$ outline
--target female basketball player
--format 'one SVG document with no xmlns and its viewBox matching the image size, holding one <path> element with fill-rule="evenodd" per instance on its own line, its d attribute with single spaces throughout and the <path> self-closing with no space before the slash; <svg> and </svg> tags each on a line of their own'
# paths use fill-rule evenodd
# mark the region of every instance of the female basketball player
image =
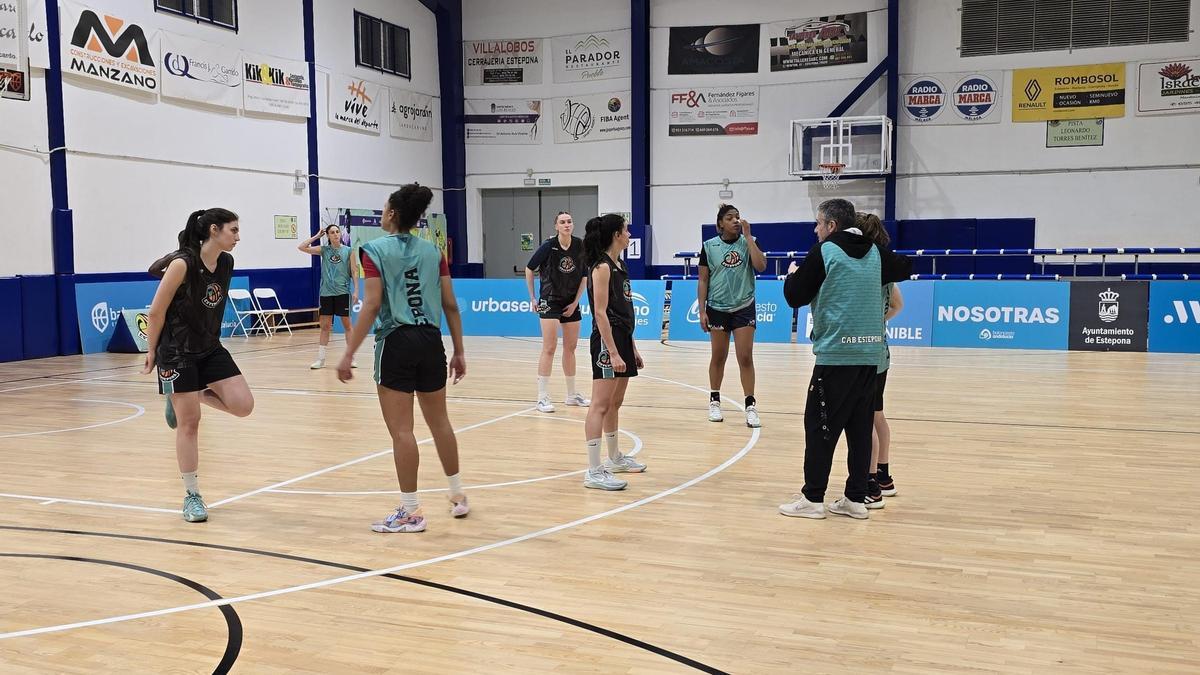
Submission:
<svg viewBox="0 0 1200 675">
<path fill-rule="evenodd" d="M 709 367 L 710 390 L 709 421 L 723 422 L 720 392 L 732 334 L 745 400 L 746 426 L 754 428 L 761 426 L 754 395 L 755 375 L 753 360 L 753 343 L 756 323 L 755 274 L 766 270 L 767 260 L 751 235 L 750 223 L 741 218 L 737 208 L 729 204 L 721 204 L 717 214 L 717 235 L 703 243 L 699 261 L 698 304 L 702 331 L 710 333 L 711 355 Z"/>
<path fill-rule="evenodd" d="M 575 381 L 576 365 L 575 351 L 578 341 L 582 315 L 579 306 L 586 284 L 584 277 L 584 245 L 582 240 L 573 236 L 573 218 L 568 212 L 558 212 L 555 221 L 556 236 L 547 239 L 529 260 L 525 273 L 530 300 L 539 317 L 542 337 L 542 349 L 538 366 L 538 396 L 537 409 L 544 413 L 551 413 L 555 410 L 547 389 L 558 339 L 558 330 L 561 325 L 563 346 L 562 367 L 567 385 L 566 406 L 588 406 L 590 401 L 578 392 Z M 540 295 L 534 295 L 534 272 L 540 276 Z"/>
<path fill-rule="evenodd" d="M 353 357 L 375 322 L 375 379 L 382 414 L 393 441 L 393 454 L 401 495 L 401 505 L 383 520 L 371 524 L 375 533 L 422 532 L 427 526 L 417 495 L 418 448 L 413 431 L 413 408 L 414 394 L 432 436 L 449 484 L 450 512 L 456 518 L 466 517 L 470 509 L 461 485 L 457 440 L 446 409 L 447 360 L 440 330 L 443 314 L 447 322 L 455 351 L 449 361 L 449 374 L 456 385 L 466 375 L 461 318 L 451 284 L 447 262 L 435 245 L 411 233 L 433 197 L 430 188 L 410 183 L 390 195 L 383 211 L 381 227 L 392 235 L 370 241 L 362 247 L 362 264 L 365 277 L 365 296 L 359 320 L 349 335 L 346 352 L 338 366 L 338 377 L 343 383 L 352 379 Z"/>
<path fill-rule="evenodd" d="M 155 262 L 148 272 L 161 279 L 148 313 L 147 350 L 143 374 L 148 374 L 157 368 L 160 393 L 166 395 L 166 418 L 168 426 L 176 430 L 176 452 L 178 464 L 185 486 L 182 514 L 187 522 L 207 521 L 207 509 L 198 489 L 198 429 L 201 416 L 201 403 L 239 417 L 248 416 L 253 410 L 254 400 L 245 379 L 229 353 L 220 342 L 221 326 L 235 259 L 229 253 L 240 239 L 238 216 L 225 209 L 213 208 L 192 213 L 178 237 L 179 249 Z"/>
<path fill-rule="evenodd" d="M 349 247 L 342 245 L 340 226 L 331 224 L 324 231 L 318 233 L 298 246 L 299 251 L 321 257 L 320 305 L 319 310 L 320 340 L 317 360 L 310 365 L 311 369 L 321 369 L 325 366 L 327 348 L 332 330 L 332 320 L 334 315 L 339 316 L 346 336 L 350 334 L 352 328 L 350 318 L 351 307 L 358 303 L 358 267 Z M 327 239 L 326 245 L 313 245 L 324 235 Z"/>
<path fill-rule="evenodd" d="M 888 348 L 885 329 L 883 358 L 878 368 L 877 383 L 874 405 L 871 470 L 869 478 L 868 493 L 864 503 L 869 509 L 880 509 L 885 507 L 883 496 L 894 496 L 896 492 L 894 482 L 889 473 L 890 443 L 890 427 L 884 413 L 884 393 L 890 361 L 890 352 Z M 890 237 L 877 215 L 866 213 L 857 213 L 857 225 L 865 237 L 885 248 L 890 244 Z M 885 324 L 903 309 L 903 298 L 899 286 L 893 282 L 882 287 Z"/>
<path fill-rule="evenodd" d="M 646 466 L 621 453 L 618 448 L 619 411 L 630 379 L 645 365 L 633 339 L 635 320 L 632 301 L 632 289 L 626 267 L 619 261 L 620 253 L 629 245 L 629 228 L 623 217 L 617 214 L 608 214 L 587 221 L 584 241 L 590 270 L 587 282 L 593 325 L 590 341 L 593 378 L 591 404 L 585 422 L 585 435 L 589 464 L 584 480 L 584 487 L 606 490 L 622 490 L 628 482 L 614 477 L 613 473 L 636 473 L 644 471 Z M 608 459 L 600 463 L 600 445 L 602 432 L 607 445 Z"/>
</svg>

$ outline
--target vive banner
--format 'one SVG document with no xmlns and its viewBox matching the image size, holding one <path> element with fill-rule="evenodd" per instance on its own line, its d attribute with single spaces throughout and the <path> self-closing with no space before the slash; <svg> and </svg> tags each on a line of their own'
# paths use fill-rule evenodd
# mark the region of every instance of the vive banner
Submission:
<svg viewBox="0 0 1200 675">
<path fill-rule="evenodd" d="M 1070 283 L 1031 281 L 938 281 L 935 287 L 934 296 L 935 312 L 932 344 L 936 347 L 979 347 L 986 348 L 1066 350 L 1068 343 L 1070 299 Z"/>
<path fill-rule="evenodd" d="M 385 107 L 382 96 L 384 88 L 380 85 L 358 77 L 336 73 L 330 73 L 327 80 L 328 112 L 329 125 L 377 134 L 381 133 L 381 113 Z"/>
<path fill-rule="evenodd" d="M 1149 304 L 1149 351 L 1154 352 L 1200 353 L 1200 281 L 1156 281 L 1150 283 Z"/>
<path fill-rule="evenodd" d="M 1069 349 L 1093 351 L 1127 351 L 1144 352 L 1147 348 L 1148 329 L 1147 325 L 1149 290 L 1147 282 L 1072 281 L 1071 285 Z"/>
<path fill-rule="evenodd" d="M 755 286 L 756 318 L 756 342 L 791 343 L 793 311 L 786 303 L 783 297 L 783 282 L 776 280 L 757 280 Z M 710 341 L 710 336 L 701 330 L 698 297 L 698 282 L 694 280 L 678 280 L 672 282 L 672 298 L 670 314 L 669 340 Z"/>
</svg>

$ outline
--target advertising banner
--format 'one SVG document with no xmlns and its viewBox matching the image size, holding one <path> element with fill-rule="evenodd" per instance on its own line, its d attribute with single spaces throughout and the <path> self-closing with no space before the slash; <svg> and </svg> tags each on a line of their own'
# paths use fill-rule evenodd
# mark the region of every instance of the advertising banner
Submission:
<svg viewBox="0 0 1200 675">
<path fill-rule="evenodd" d="M 467 144 L 514 144 L 535 145 L 541 143 L 540 122 L 542 100 L 469 100 L 464 101 L 465 113 L 465 132 Z"/>
<path fill-rule="evenodd" d="M 1048 281 L 940 281 L 935 284 L 934 303 L 933 347 L 968 347 L 1026 349 L 1066 349 L 1068 342 L 1070 298 L 1070 284 Z"/>
<path fill-rule="evenodd" d="M 395 138 L 423 141 L 433 141 L 433 96 L 390 88 L 390 135 Z"/>
<path fill-rule="evenodd" d="M 243 53 L 242 57 L 244 82 L 243 87 L 243 105 L 245 110 L 306 118 L 310 116 L 309 95 L 310 82 L 308 64 L 302 61 L 292 61 L 264 55 Z"/>
<path fill-rule="evenodd" d="M 330 73 L 327 80 L 328 110 L 328 120 L 331 125 L 377 134 L 381 131 L 381 112 L 384 108 L 383 89 L 381 85 L 354 76 Z"/>
<path fill-rule="evenodd" d="M 0 67 L 17 70 L 24 70 L 27 66 L 26 46 L 27 42 L 25 30 L 27 25 L 27 20 L 24 9 L 24 0 L 17 0 L 13 2 L 0 2 Z"/>
<path fill-rule="evenodd" d="M 496 40 L 463 41 L 464 85 L 519 84 L 542 84 L 542 39 L 504 39 Z"/>
<path fill-rule="evenodd" d="M 793 311 L 783 299 L 783 282 L 775 280 L 758 280 L 755 287 L 756 313 L 756 342 L 791 343 Z M 700 323 L 700 310 L 697 294 L 698 281 L 693 280 L 672 281 L 672 298 L 670 314 L 669 340 L 710 341 L 709 335 L 703 332 Z"/>
<path fill-rule="evenodd" d="M 863 63 L 867 62 L 867 12 L 809 18 L 796 21 L 767 24 L 770 71 L 775 72 L 844 64 Z"/>
<path fill-rule="evenodd" d="M 911 125 L 962 125 L 1001 122 L 1001 92 L 999 83 L 1003 81 L 1003 73 L 999 71 L 966 73 L 946 73 L 902 76 L 902 99 L 900 123 Z"/>
<path fill-rule="evenodd" d="M 145 28 L 124 18 L 65 0 L 60 4 L 61 40 L 60 60 L 62 72 L 141 92 L 156 93 L 159 89 L 157 56 L 158 50 L 151 45 L 150 36 Z"/>
<path fill-rule="evenodd" d="M 607 32 L 587 33 L 552 38 L 553 80 L 559 83 L 631 77 L 631 30 L 620 30 Z"/>
<path fill-rule="evenodd" d="M 668 57 L 668 74 L 701 74 L 758 73 L 759 47 L 761 24 L 742 24 L 738 25 L 695 26 L 678 26 L 669 28 Z"/>
<path fill-rule="evenodd" d="M 698 88 L 685 91 L 679 90 L 670 92 L 669 115 L 669 136 L 757 135 L 759 123 L 759 86 L 731 86 L 730 87 Z"/>
<path fill-rule="evenodd" d="M 1071 281 L 1069 350 L 1104 351 L 1130 351 L 1143 352 L 1147 350 L 1149 287 L 1148 282 Z"/>
<path fill-rule="evenodd" d="M 569 143 L 631 138 L 631 109 L 629 92 L 617 92 L 575 96 L 555 100 L 555 110 L 554 143 Z"/>
<path fill-rule="evenodd" d="M 1020 122 L 1121 117 L 1125 116 L 1125 62 L 1094 65 L 1015 69 L 1012 76 L 1012 122 Z"/>
<path fill-rule="evenodd" d="M 1172 61 L 1162 61 L 1142 63 L 1138 64 L 1138 99 L 1137 114 L 1152 114 L 1172 112 L 1200 112 L 1200 59 L 1179 59 Z"/>
<path fill-rule="evenodd" d="M 1171 352 L 1200 353 L 1200 281 L 1156 281 L 1150 283 L 1149 306 L 1149 352 Z"/>
<path fill-rule="evenodd" d="M 176 35 L 163 31 L 159 39 L 163 96 L 240 109 L 243 99 L 241 58 L 239 52 L 218 44 Z"/>
</svg>

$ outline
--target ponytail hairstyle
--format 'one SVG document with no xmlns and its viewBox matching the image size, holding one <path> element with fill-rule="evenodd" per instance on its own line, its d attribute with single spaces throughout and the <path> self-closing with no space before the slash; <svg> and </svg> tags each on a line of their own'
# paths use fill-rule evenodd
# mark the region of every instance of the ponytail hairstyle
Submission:
<svg viewBox="0 0 1200 675">
<path fill-rule="evenodd" d="M 616 236 L 625 228 L 625 218 L 619 214 L 610 213 L 602 216 L 594 217 L 587 222 L 585 230 L 584 245 L 585 255 L 589 266 L 593 266 L 603 259 L 607 250 Z"/>
<path fill-rule="evenodd" d="M 239 216 L 235 213 L 223 208 L 211 208 L 198 210 L 191 213 L 184 228 L 178 233 L 178 249 L 154 262 L 148 272 L 155 277 L 161 278 L 170 262 L 176 258 L 184 256 L 199 258 L 201 244 L 210 237 L 210 228 L 215 225 L 219 231 L 227 224 L 239 220 Z M 190 263 L 188 267 L 195 267 Z"/>
<path fill-rule="evenodd" d="M 857 212 L 855 226 L 861 230 L 864 237 L 885 248 L 890 244 L 890 236 L 877 215 L 871 213 L 861 212 Z"/>
<path fill-rule="evenodd" d="M 404 185 L 388 197 L 388 206 L 397 213 L 397 232 L 402 233 L 409 232 L 417 223 L 428 207 L 433 197 L 432 190 L 428 187 L 414 183 Z"/>
</svg>

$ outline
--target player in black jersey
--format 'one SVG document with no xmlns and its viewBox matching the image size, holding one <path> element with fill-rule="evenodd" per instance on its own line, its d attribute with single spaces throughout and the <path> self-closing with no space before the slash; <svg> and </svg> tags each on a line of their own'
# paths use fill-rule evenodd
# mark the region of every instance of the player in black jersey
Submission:
<svg viewBox="0 0 1200 675">
<path fill-rule="evenodd" d="M 196 473 L 198 465 L 198 430 L 202 404 L 239 417 L 249 416 L 254 406 L 254 400 L 245 379 L 229 353 L 220 342 L 221 327 L 235 259 L 229 253 L 240 239 L 238 215 L 225 209 L 213 208 L 192 213 L 185 228 L 178 235 L 179 249 L 157 260 L 148 271 L 161 280 L 149 311 L 148 347 L 143 374 L 157 370 L 160 393 L 167 396 L 166 415 L 168 427 L 176 429 L 176 455 L 186 492 L 183 507 L 183 518 L 190 522 L 207 521 L 207 509 L 199 493 Z"/>
<path fill-rule="evenodd" d="M 633 339 L 635 320 L 629 275 L 619 256 L 630 241 L 628 225 L 619 214 L 607 214 L 588 221 L 584 240 L 590 269 L 587 281 L 589 300 L 593 318 L 593 329 L 590 339 L 593 378 L 592 401 L 585 422 L 585 434 L 589 464 L 584 480 L 584 487 L 606 490 L 622 490 L 628 482 L 614 477 L 613 473 L 640 473 L 647 467 L 619 451 L 617 445 L 617 434 L 619 427 L 619 411 L 630 379 L 645 365 Z M 608 459 L 601 463 L 600 456 L 601 432 L 607 444 Z"/>
<path fill-rule="evenodd" d="M 563 346 L 562 366 L 567 384 L 566 406 L 589 406 L 589 401 L 576 389 L 575 378 L 576 367 L 575 352 L 579 337 L 582 314 L 579 307 L 585 286 L 584 242 L 573 235 L 573 217 L 565 211 L 557 214 L 555 221 L 556 236 L 545 240 L 528 262 L 525 275 L 533 311 L 540 316 L 542 347 L 538 368 L 538 395 L 537 410 L 551 414 L 555 409 L 548 391 L 548 384 L 558 340 L 558 332 L 561 325 Z M 534 294 L 534 272 L 540 277 L 540 293 Z"/>
</svg>

